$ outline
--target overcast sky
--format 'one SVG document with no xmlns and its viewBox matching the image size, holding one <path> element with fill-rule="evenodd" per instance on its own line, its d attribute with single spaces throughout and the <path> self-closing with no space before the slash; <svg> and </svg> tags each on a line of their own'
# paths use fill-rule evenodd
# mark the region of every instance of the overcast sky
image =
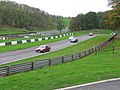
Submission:
<svg viewBox="0 0 120 90">
<path fill-rule="evenodd" d="M 76 16 L 80 13 L 84 14 L 91 11 L 97 12 L 102 11 L 110 10 L 111 8 L 107 6 L 108 4 L 108 0 L 11 0 L 9 1 L 14 1 L 21 4 L 26 4 L 30 6 L 38 8 L 43 11 L 48 12 L 50 14 L 54 15 L 58 15 L 66 17 L 74 17 Z"/>
</svg>

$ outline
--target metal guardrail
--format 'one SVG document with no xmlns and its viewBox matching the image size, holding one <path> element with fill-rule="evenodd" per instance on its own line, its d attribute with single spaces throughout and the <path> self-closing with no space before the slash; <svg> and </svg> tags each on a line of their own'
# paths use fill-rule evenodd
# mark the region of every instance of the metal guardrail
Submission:
<svg viewBox="0 0 120 90">
<path fill-rule="evenodd" d="M 34 42 L 46 40 L 51 39 L 59 38 L 71 35 L 74 35 L 74 33 L 65 33 L 67 34 L 63 34 L 49 37 L 39 38 L 34 39 L 22 40 L 17 41 L 5 42 L 0 43 L 0 46 L 5 46 L 10 45 L 21 44 L 25 43 Z"/>
</svg>

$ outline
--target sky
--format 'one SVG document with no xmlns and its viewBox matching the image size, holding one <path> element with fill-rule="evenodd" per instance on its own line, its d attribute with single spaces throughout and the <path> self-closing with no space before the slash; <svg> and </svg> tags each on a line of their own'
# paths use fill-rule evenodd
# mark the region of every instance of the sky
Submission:
<svg viewBox="0 0 120 90">
<path fill-rule="evenodd" d="M 21 4 L 27 4 L 29 6 L 33 7 L 38 8 L 43 11 L 48 12 L 50 14 L 55 15 L 59 15 L 65 17 L 74 17 L 81 13 L 84 14 L 85 14 L 91 11 L 95 12 L 99 12 L 102 11 L 100 12 L 106 11 L 111 9 L 112 8 L 108 7 L 108 0 L 8 0 L 10 1 L 14 1 Z"/>
</svg>

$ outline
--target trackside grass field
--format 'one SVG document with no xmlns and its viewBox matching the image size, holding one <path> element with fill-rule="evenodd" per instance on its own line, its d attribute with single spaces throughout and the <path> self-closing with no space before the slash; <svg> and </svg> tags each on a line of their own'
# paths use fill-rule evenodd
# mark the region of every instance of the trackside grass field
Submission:
<svg viewBox="0 0 120 90">
<path fill-rule="evenodd" d="M 29 33 L 29 31 L 25 29 L 16 28 L 6 27 L 0 27 L 0 35 L 15 34 L 18 34 Z"/>
<path fill-rule="evenodd" d="M 76 31 L 76 35 L 79 35 L 79 33 L 88 34 L 91 32 L 94 34 L 110 34 L 115 31 L 111 30 L 107 30 L 103 29 L 94 29 L 92 30 L 86 30 Z"/>
<path fill-rule="evenodd" d="M 52 90 L 58 88 L 75 85 L 92 82 L 102 80 L 120 77 L 120 67 L 119 63 L 120 63 L 119 57 L 120 59 L 120 54 L 119 50 L 114 53 L 116 54 L 112 54 L 112 51 L 110 47 L 96 55 L 94 53 L 84 58 L 71 62 L 62 64 L 49 67 L 38 70 L 23 73 L 15 74 L 17 75 L 12 75 L 8 77 L 2 78 L 0 80 L 0 89 L 3 90 Z M 120 40 L 117 44 L 116 42 L 115 45 L 120 45 Z"/>
</svg>

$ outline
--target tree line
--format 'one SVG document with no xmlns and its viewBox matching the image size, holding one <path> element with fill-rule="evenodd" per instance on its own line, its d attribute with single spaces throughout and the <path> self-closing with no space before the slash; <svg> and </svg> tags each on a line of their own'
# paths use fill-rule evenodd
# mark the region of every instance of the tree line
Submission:
<svg viewBox="0 0 120 90">
<path fill-rule="evenodd" d="M 76 31 L 78 30 L 93 29 L 120 29 L 120 0 L 109 0 L 109 5 L 113 5 L 112 6 L 113 9 L 108 11 L 102 12 L 96 12 L 98 13 L 94 12 L 89 12 L 85 14 L 80 14 L 75 17 L 72 18 L 70 24 L 70 28 L 69 26 L 70 30 Z"/>
<path fill-rule="evenodd" d="M 0 1 L 0 25 L 7 25 L 13 27 L 23 28 L 25 27 L 29 29 L 29 27 L 38 27 L 42 29 L 48 30 L 49 29 L 53 29 L 57 28 L 58 24 L 57 26 L 58 22 L 59 22 L 64 18 L 60 16 L 51 15 L 46 12 L 42 11 L 41 10 L 37 8 L 31 7 L 25 4 L 19 4 L 13 1 L 10 1 L 6 0 L 8 1 L 2 0 L 4 1 Z"/>
<path fill-rule="evenodd" d="M 61 30 L 66 27 L 65 26 L 63 21 L 64 17 L 60 16 L 51 15 L 46 12 L 40 10 L 40 9 L 28 6 L 28 5 L 23 4 L 19 4 L 13 1 L 3 0 L 1 0 L 0 3 L 0 26 L 5 25 L 5 26 L 7 25 L 12 27 L 23 28 L 31 29 L 31 27 L 39 27 L 39 28 L 44 30 L 55 29 Z M 77 31 L 75 30 L 96 29 L 120 29 L 120 0 L 109 0 L 109 4 L 113 9 L 108 11 L 102 12 L 89 12 L 85 14 L 80 14 L 75 17 L 72 18 L 69 27 L 69 29 L 72 30 Z"/>
</svg>

